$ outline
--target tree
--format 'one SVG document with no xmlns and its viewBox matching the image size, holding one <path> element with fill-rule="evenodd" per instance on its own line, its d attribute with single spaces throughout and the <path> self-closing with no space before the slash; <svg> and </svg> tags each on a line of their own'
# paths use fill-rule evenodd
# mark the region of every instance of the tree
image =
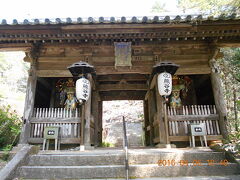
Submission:
<svg viewBox="0 0 240 180">
<path fill-rule="evenodd" d="M 187 13 L 189 9 L 190 10 L 194 10 L 199 13 L 202 13 L 212 15 L 228 14 L 232 14 L 234 13 L 239 14 L 240 12 L 240 1 L 238 0 L 178 0 L 178 7 L 185 13 Z"/>
<path fill-rule="evenodd" d="M 227 106 L 229 123 L 229 131 L 233 130 L 238 131 L 240 130 L 240 125 L 238 112 L 240 112 L 240 93 L 239 89 L 240 83 L 240 48 L 225 48 L 220 50 L 223 52 L 224 56 L 223 58 L 218 60 L 219 70 L 220 68 L 221 75 L 223 82 L 224 93 Z"/>
<path fill-rule="evenodd" d="M 167 4 L 156 1 L 153 6 L 152 8 L 152 12 L 156 12 L 160 13 L 163 12 L 168 12 L 165 7 L 166 5 Z"/>
</svg>

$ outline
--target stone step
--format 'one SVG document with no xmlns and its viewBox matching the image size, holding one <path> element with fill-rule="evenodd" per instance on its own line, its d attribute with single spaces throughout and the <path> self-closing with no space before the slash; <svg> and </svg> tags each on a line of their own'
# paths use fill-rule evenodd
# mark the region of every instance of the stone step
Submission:
<svg viewBox="0 0 240 180">
<path fill-rule="evenodd" d="M 133 180 L 238 180 L 240 179 L 240 175 L 226 175 L 222 176 L 192 176 L 176 177 L 162 177 L 140 178 L 136 178 Z M 100 179 L 98 178 L 93 180 L 125 180 L 125 178 L 102 178 Z M 25 179 L 25 178 L 22 180 L 41 180 L 39 179 Z M 88 179 L 80 179 L 76 178 L 78 179 L 73 179 L 76 180 L 90 180 Z M 67 180 L 65 179 L 57 179 L 60 180 Z M 52 180 L 50 179 L 43 179 L 46 180 Z"/>
<path fill-rule="evenodd" d="M 82 166 L 86 165 L 90 166 L 95 165 L 123 165 L 125 157 L 123 151 L 122 153 L 112 154 L 97 154 L 93 155 L 89 154 L 50 154 L 44 154 L 32 155 L 29 161 L 28 166 Z M 163 153 L 163 152 L 159 153 L 153 152 L 155 153 L 129 153 L 128 157 L 129 159 L 129 164 L 157 164 L 159 160 L 163 163 L 174 160 L 176 163 L 182 160 L 190 162 L 195 162 L 193 161 L 199 160 L 203 163 L 208 163 L 210 159 L 214 162 L 219 162 L 225 159 L 225 154 L 221 152 L 217 152 L 185 153 L 177 153 L 167 152 Z"/>
<path fill-rule="evenodd" d="M 84 178 L 88 179 L 99 178 L 125 178 L 125 169 L 124 165 L 115 165 L 105 166 L 101 166 L 22 166 L 20 170 L 19 178 L 36 179 L 65 179 L 70 178 L 74 179 L 77 178 L 79 179 Z M 207 164 L 203 164 L 200 166 L 193 166 L 191 163 L 187 166 L 182 166 L 178 165 L 172 166 L 159 166 L 156 164 L 148 164 L 134 165 L 130 165 L 129 176 L 133 178 L 154 177 L 168 177 L 191 176 L 209 176 L 234 175 L 239 174 L 239 167 L 235 163 L 230 163 L 226 166 L 221 165 L 217 164 L 213 164 L 211 167 Z"/>
</svg>

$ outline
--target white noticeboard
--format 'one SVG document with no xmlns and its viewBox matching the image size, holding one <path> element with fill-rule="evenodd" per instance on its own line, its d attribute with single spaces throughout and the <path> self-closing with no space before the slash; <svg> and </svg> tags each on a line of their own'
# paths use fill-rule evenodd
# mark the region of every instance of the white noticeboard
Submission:
<svg viewBox="0 0 240 180">
<path fill-rule="evenodd" d="M 172 77 L 170 73 L 164 72 L 159 74 L 157 79 L 158 85 L 158 90 L 160 95 L 163 96 L 169 96 L 171 94 L 172 90 Z"/>
<path fill-rule="evenodd" d="M 79 101 L 83 100 L 87 101 L 89 97 L 91 89 L 90 81 L 87 79 L 83 77 L 79 79 L 76 82 L 76 96 Z"/>
</svg>

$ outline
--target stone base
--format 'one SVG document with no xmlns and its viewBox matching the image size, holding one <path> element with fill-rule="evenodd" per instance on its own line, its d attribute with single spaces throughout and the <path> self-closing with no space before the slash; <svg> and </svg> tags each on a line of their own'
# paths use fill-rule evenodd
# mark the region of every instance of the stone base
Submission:
<svg viewBox="0 0 240 180">
<path fill-rule="evenodd" d="M 158 144 L 154 147 L 159 148 L 176 148 L 176 145 L 174 144 L 159 144 L 161 143 Z"/>
<path fill-rule="evenodd" d="M 90 150 L 94 150 L 96 148 L 94 146 L 90 146 L 80 145 L 80 151 Z"/>
</svg>

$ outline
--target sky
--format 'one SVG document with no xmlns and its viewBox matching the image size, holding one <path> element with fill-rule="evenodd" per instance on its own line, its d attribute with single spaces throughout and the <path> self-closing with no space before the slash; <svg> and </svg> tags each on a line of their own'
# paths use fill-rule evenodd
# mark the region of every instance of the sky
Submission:
<svg viewBox="0 0 240 180">
<path fill-rule="evenodd" d="M 65 18 L 69 17 L 73 18 L 82 17 L 101 17 L 99 16 L 108 17 L 112 17 L 110 16 L 119 17 L 124 16 L 128 17 L 135 16 L 142 16 L 167 15 L 165 14 L 155 13 L 151 13 L 152 7 L 156 1 L 160 1 L 166 4 L 166 10 L 172 11 L 167 14 L 174 15 L 181 14 L 181 12 L 178 12 L 176 6 L 176 0 L 69 0 L 65 1 L 57 0 L 2 0 L 1 3 L 0 17 L 0 21 L 4 19 L 10 20 L 17 19 L 22 21 L 24 19 L 32 19 L 37 18 L 41 19 L 48 18 Z"/>
</svg>

